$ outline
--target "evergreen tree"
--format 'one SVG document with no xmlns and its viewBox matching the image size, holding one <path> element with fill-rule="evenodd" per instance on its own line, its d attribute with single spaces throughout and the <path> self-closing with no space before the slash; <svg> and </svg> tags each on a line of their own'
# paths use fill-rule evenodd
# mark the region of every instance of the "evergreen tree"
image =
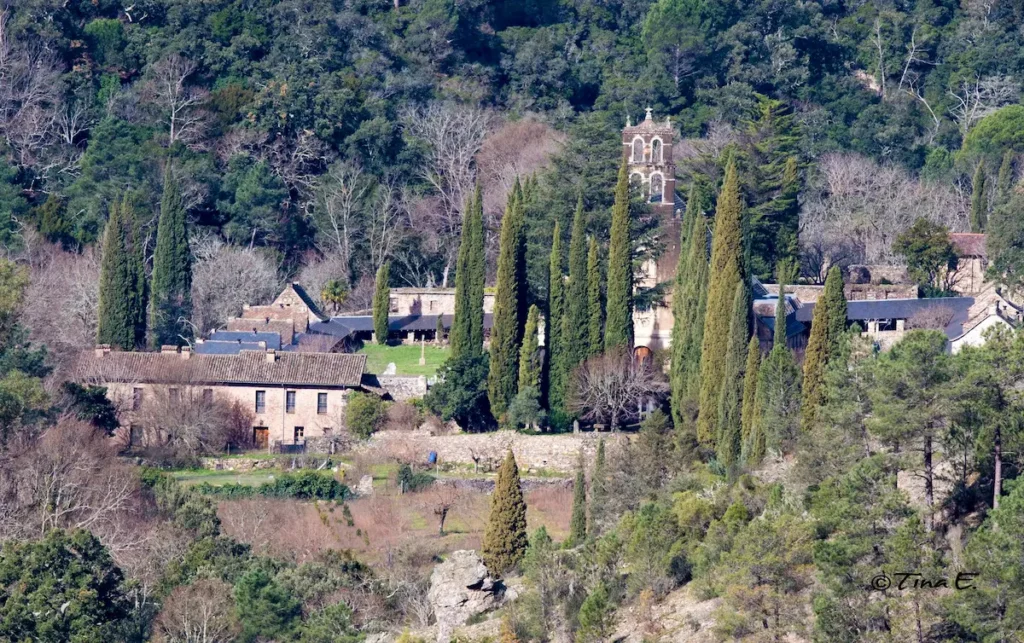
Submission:
<svg viewBox="0 0 1024 643">
<path fill-rule="evenodd" d="M 588 356 L 601 354 L 603 346 L 603 332 L 604 310 L 602 294 L 602 273 L 600 263 L 600 252 L 596 238 L 591 237 L 587 262 L 587 298 L 588 320 Z"/>
<path fill-rule="evenodd" d="M 522 343 L 520 347 L 518 381 L 517 391 L 521 393 L 528 387 L 539 391 L 541 370 L 538 358 L 539 345 L 538 334 L 540 311 L 536 305 L 531 305 L 526 322 Z"/>
<path fill-rule="evenodd" d="M 756 333 L 751 336 L 747 349 L 747 354 L 745 367 L 741 416 L 741 438 L 742 454 L 744 461 L 750 444 L 751 428 L 753 422 L 758 374 L 761 358 L 760 344 Z"/>
<path fill-rule="evenodd" d="M 722 387 L 718 403 L 717 415 L 716 448 L 718 460 L 727 468 L 731 468 L 738 460 L 741 444 L 741 414 L 743 402 L 742 397 L 745 383 L 744 374 L 750 331 L 749 327 L 750 307 L 749 290 L 742 281 L 736 285 L 732 309 Z"/>
<path fill-rule="evenodd" d="M 996 191 L 996 201 L 995 205 L 1001 205 L 1009 200 L 1013 187 L 1015 170 L 1014 169 L 1015 153 L 1012 149 L 1008 149 L 1004 154 L 998 173 Z"/>
<path fill-rule="evenodd" d="M 166 345 L 181 345 L 189 336 L 189 326 L 180 322 L 191 318 L 191 284 L 192 280 L 191 257 L 188 241 L 186 212 L 179 185 L 169 164 L 165 175 L 153 262 L 151 295 L 152 319 L 150 326 L 155 347 Z"/>
<path fill-rule="evenodd" d="M 562 320 L 564 311 L 564 277 L 561 247 L 561 231 L 559 221 L 555 220 L 549 263 L 549 278 L 547 316 L 545 322 L 545 340 L 546 358 L 544 362 L 543 380 L 546 391 L 545 398 L 550 409 L 561 409 L 564 402 L 564 385 L 559 379 L 561 375 L 554 367 L 560 359 L 558 353 L 562 350 L 561 343 Z"/>
<path fill-rule="evenodd" d="M 612 632 L 614 624 L 614 606 L 611 602 L 606 584 L 602 580 L 587 596 L 581 605 L 578 616 L 579 628 L 576 633 L 576 643 L 594 643 L 605 641 Z"/>
<path fill-rule="evenodd" d="M 776 200 L 775 209 L 778 221 L 778 227 L 774 259 L 788 270 L 796 270 L 799 266 L 799 194 L 801 190 L 798 162 L 796 156 L 792 156 L 787 159 L 783 174 L 780 195 Z"/>
<path fill-rule="evenodd" d="M 586 540 L 587 508 L 583 453 L 581 449 L 575 478 L 572 510 L 568 543 L 572 546 L 580 545 Z"/>
<path fill-rule="evenodd" d="M 565 364 L 567 374 L 588 356 L 588 317 L 587 288 L 588 284 L 587 263 L 587 244 L 582 197 L 580 197 L 574 217 L 570 239 L 569 260 L 569 279 L 565 299 L 566 311 L 563 321 L 563 337 Z"/>
<path fill-rule="evenodd" d="M 595 535 L 599 532 L 597 526 L 600 520 L 600 515 L 606 501 L 606 472 L 605 468 L 606 460 L 604 439 L 600 438 L 598 444 L 590 483 L 591 489 L 589 524 L 587 531 L 590 535 Z"/>
<path fill-rule="evenodd" d="M 138 333 L 137 326 L 140 315 L 138 309 L 141 299 L 137 260 L 132 243 L 134 239 L 131 221 L 126 218 L 132 214 L 124 212 L 125 201 L 111 203 L 109 217 L 104 234 L 100 281 L 97 342 L 125 350 L 136 348 Z"/>
<path fill-rule="evenodd" d="M 472 241 L 474 204 L 474 200 L 467 200 L 464 212 L 459 249 L 456 261 L 455 288 L 455 304 L 454 317 L 449 335 L 449 339 L 451 347 L 451 358 L 456 358 L 471 352 L 472 338 L 472 321 L 470 313 L 471 308 L 470 295 L 472 289 L 470 283 L 472 278 L 468 266 L 468 256 L 474 250 Z"/>
<path fill-rule="evenodd" d="M 132 274 L 133 296 L 132 317 L 135 330 L 135 346 L 140 347 L 145 345 L 147 326 L 149 291 L 149 286 L 146 274 L 144 248 L 138 217 L 135 210 L 135 196 L 127 192 L 122 202 L 121 220 L 127 227 L 128 248 Z"/>
<path fill-rule="evenodd" d="M 490 369 L 488 379 L 488 394 L 492 412 L 497 419 L 501 419 L 516 393 L 521 328 L 518 313 L 521 298 L 525 298 L 522 267 L 524 260 L 523 228 L 521 196 L 521 189 L 517 183 L 510 194 L 502 226 L 499 247 L 498 271 L 490 350 Z"/>
<path fill-rule="evenodd" d="M 790 447 L 796 436 L 797 425 L 799 420 L 800 372 L 786 343 L 786 307 L 784 295 L 784 283 L 780 283 L 780 292 L 776 307 L 773 347 L 766 359 L 762 362 L 757 381 L 749 442 L 745 447 L 747 465 L 755 465 L 760 462 L 769 447 L 781 452 Z"/>
<path fill-rule="evenodd" d="M 471 335 L 470 354 L 474 356 L 483 355 L 484 328 L 484 313 L 483 308 L 484 302 L 486 273 L 485 258 L 483 210 L 482 190 L 478 183 L 474 194 L 471 220 L 472 226 L 471 234 L 468 240 L 471 242 L 471 251 L 467 253 L 467 268 L 469 275 L 467 286 L 469 294 L 467 298 L 471 321 L 470 326 Z"/>
<path fill-rule="evenodd" d="M 973 185 L 971 201 L 970 223 L 972 232 L 979 233 L 984 232 L 986 227 L 988 210 L 988 200 L 986 190 L 986 184 L 987 180 L 984 163 L 980 161 L 976 168 L 973 178 Z"/>
<path fill-rule="evenodd" d="M 813 426 L 818 409 L 824 402 L 824 387 L 826 368 L 829 361 L 838 349 L 842 336 L 845 331 L 847 309 L 841 272 L 839 266 L 833 266 L 828 273 L 822 294 L 815 306 L 812 319 L 811 331 L 806 350 L 803 368 L 803 384 L 801 414 L 801 425 L 804 430 L 810 430 Z"/>
<path fill-rule="evenodd" d="M 376 342 L 380 345 L 387 345 L 389 328 L 390 292 L 389 280 L 390 276 L 390 264 L 386 262 L 381 265 L 376 274 L 375 289 L 372 308 L 373 324 Z"/>
<path fill-rule="evenodd" d="M 482 557 L 487 568 L 494 574 L 501 575 L 511 570 L 519 563 L 526 551 L 528 544 L 526 529 L 526 507 L 521 489 L 519 471 L 514 457 L 510 449 L 498 472 L 494 491 L 491 498 L 491 507 L 482 545 Z"/>
<path fill-rule="evenodd" d="M 697 422 L 697 438 L 700 443 L 713 446 L 715 431 L 717 427 L 717 409 L 724 373 L 722 369 L 728 348 L 728 328 L 737 284 L 745 280 L 742 262 L 743 244 L 741 229 L 742 206 L 735 161 L 730 159 L 717 205 L 715 226 L 709 270 L 710 282 L 708 291 L 701 359 L 699 410 Z"/>
<path fill-rule="evenodd" d="M 633 340 L 632 301 L 633 276 L 630 237 L 629 198 L 629 183 L 627 159 L 623 157 L 619 171 L 615 194 L 610 232 L 607 283 L 607 302 L 604 345 L 606 350 L 619 346 L 632 347 Z"/>
</svg>

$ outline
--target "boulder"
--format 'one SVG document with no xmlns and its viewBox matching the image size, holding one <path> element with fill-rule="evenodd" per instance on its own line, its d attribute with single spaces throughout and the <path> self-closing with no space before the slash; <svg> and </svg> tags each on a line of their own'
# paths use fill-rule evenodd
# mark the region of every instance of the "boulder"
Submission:
<svg viewBox="0 0 1024 643">
<path fill-rule="evenodd" d="M 359 497 L 368 497 L 373 495 L 373 477 L 370 475 L 365 475 L 360 478 L 355 490 L 355 494 Z"/>
<path fill-rule="evenodd" d="M 506 601 L 514 598 L 514 592 L 509 591 L 501 581 L 491 577 L 478 553 L 471 550 L 453 551 L 446 560 L 436 566 L 432 572 L 428 600 L 433 609 L 437 625 L 437 643 L 447 643 L 455 629 L 464 624 L 473 616 L 496 609 Z"/>
</svg>

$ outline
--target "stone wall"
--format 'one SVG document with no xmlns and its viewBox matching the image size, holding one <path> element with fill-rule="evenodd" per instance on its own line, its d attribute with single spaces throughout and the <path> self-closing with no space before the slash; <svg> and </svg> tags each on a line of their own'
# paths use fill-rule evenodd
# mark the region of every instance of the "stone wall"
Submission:
<svg viewBox="0 0 1024 643">
<path fill-rule="evenodd" d="M 377 380 L 382 388 L 386 390 L 394 400 L 403 401 L 424 397 L 427 392 L 427 377 L 421 376 L 377 375 Z"/>
<path fill-rule="evenodd" d="M 383 458 L 392 458 L 411 463 L 426 462 L 431 451 L 437 452 L 440 465 L 447 463 L 477 464 L 484 470 L 494 470 L 510 448 L 513 452 L 520 468 L 524 473 L 543 469 L 565 472 L 574 472 L 581 448 L 588 466 L 593 462 L 599 438 L 605 438 L 606 447 L 619 440 L 628 440 L 628 434 L 591 432 L 575 434 L 541 435 L 527 435 L 511 431 L 500 431 L 482 434 L 433 435 L 427 431 L 383 431 L 375 433 L 369 440 L 355 446 L 352 452 Z"/>
</svg>

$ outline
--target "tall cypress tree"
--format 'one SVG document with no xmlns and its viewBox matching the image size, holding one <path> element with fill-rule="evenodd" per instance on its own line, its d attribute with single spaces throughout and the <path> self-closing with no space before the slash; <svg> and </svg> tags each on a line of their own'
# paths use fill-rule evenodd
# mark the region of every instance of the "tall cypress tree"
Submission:
<svg viewBox="0 0 1024 643">
<path fill-rule="evenodd" d="M 713 445 L 717 421 L 718 398 L 721 392 L 724 372 L 722 366 L 725 361 L 728 345 L 728 328 L 737 284 L 745 279 L 742 261 L 744 247 L 741 230 L 742 207 L 735 161 L 730 159 L 717 205 L 715 227 L 709 271 L 710 277 L 701 356 L 699 411 L 697 422 L 697 437 L 699 442 L 709 446 Z"/>
<path fill-rule="evenodd" d="M 818 409 L 824 403 L 825 377 L 827 364 L 837 351 L 842 335 L 845 331 L 846 315 L 846 303 L 841 272 L 839 266 L 833 266 L 828 273 L 822 294 L 815 306 L 812 318 L 811 331 L 806 350 L 803 368 L 803 384 L 801 414 L 801 427 L 805 430 L 810 430 L 813 426 Z"/>
<path fill-rule="evenodd" d="M 749 445 L 745 445 L 747 465 L 755 465 L 761 461 L 768 446 L 780 450 L 789 447 L 794 439 L 799 420 L 800 372 L 786 343 L 786 307 L 784 295 L 785 284 L 780 280 L 780 290 L 776 308 L 773 348 L 761 365 L 756 386 L 755 401 L 750 431 Z"/>
<path fill-rule="evenodd" d="M 480 292 L 480 300 L 476 301 L 477 283 L 482 281 L 478 259 L 482 259 L 482 239 L 478 248 L 478 234 L 482 225 L 482 214 L 478 209 L 481 189 L 477 186 L 475 197 L 467 201 L 465 209 L 456 266 L 455 285 L 455 313 L 449 336 L 451 347 L 451 357 L 456 358 L 463 355 L 479 355 L 482 351 L 482 288 Z M 479 333 L 475 332 L 477 322 L 481 327 Z M 481 311 L 476 312 L 477 306 Z"/>
<path fill-rule="evenodd" d="M 516 393 L 519 351 L 521 328 L 519 318 L 520 298 L 525 297 L 522 267 L 524 259 L 523 222 L 521 200 L 521 189 L 517 182 L 510 195 L 502 225 L 500 238 L 497 281 L 491 338 L 488 384 L 488 394 L 492 412 L 496 418 L 501 419 Z"/>
<path fill-rule="evenodd" d="M 700 301 L 706 294 L 707 279 L 706 230 L 703 209 L 707 204 L 702 182 L 694 181 L 689 193 L 681 234 L 680 252 L 677 265 L 672 298 L 673 327 L 671 333 L 670 364 L 670 385 L 672 418 L 677 431 L 681 431 L 689 404 L 687 393 L 688 385 L 699 376 L 699 354 L 702 337 L 703 312 L 700 308 Z"/>
<path fill-rule="evenodd" d="M 135 210 L 135 197 L 130 193 L 126 193 L 122 201 L 121 212 L 121 219 L 126 228 L 127 245 L 132 277 L 131 282 L 133 293 L 132 318 L 135 331 L 135 337 L 134 346 L 140 347 L 145 345 L 146 337 L 148 311 L 149 289 L 146 274 L 144 249 L 138 217 Z"/>
<path fill-rule="evenodd" d="M 586 358 L 588 351 L 588 320 L 587 287 L 588 283 L 587 264 L 587 244 L 582 197 L 580 197 L 574 217 L 571 232 L 569 254 L 569 278 L 565 300 L 565 313 L 562 332 L 565 364 L 567 375 L 576 366 Z"/>
<path fill-rule="evenodd" d="M 538 332 L 540 314 L 539 307 L 531 304 L 525 326 L 519 357 L 519 366 L 517 390 L 520 392 L 529 387 L 539 392 L 541 370 L 538 360 L 538 351 L 539 347 Z"/>
<path fill-rule="evenodd" d="M 579 456 L 574 485 L 573 501 L 568 541 L 572 547 L 583 543 L 586 538 L 587 508 L 583 453 L 581 449 Z"/>
<path fill-rule="evenodd" d="M 386 262 L 381 265 L 376 274 L 375 285 L 375 290 L 372 307 L 373 325 L 376 343 L 380 345 L 387 345 L 389 329 L 390 293 L 389 281 L 390 277 L 390 264 Z"/>
<path fill-rule="evenodd" d="M 482 544 L 482 557 L 486 566 L 493 574 L 500 575 L 512 570 L 524 556 L 528 545 L 528 539 L 526 531 L 526 507 L 521 488 L 518 468 L 513 454 L 510 450 L 498 471 L 494 492 L 491 497 L 490 512 Z"/>
<path fill-rule="evenodd" d="M 602 273 L 600 263 L 600 251 L 596 238 L 591 237 L 590 242 L 587 263 L 587 298 L 588 320 L 588 348 L 587 355 L 592 356 L 602 352 L 603 342 L 604 303 L 602 296 Z"/>
<path fill-rule="evenodd" d="M 718 460 L 727 468 L 731 468 L 738 460 L 741 444 L 741 416 L 743 400 L 744 378 L 749 336 L 750 303 L 749 290 L 744 282 L 739 282 L 736 286 L 732 309 L 722 386 L 718 403 L 717 415 L 716 448 Z"/>
<path fill-rule="evenodd" d="M 607 302 L 605 328 L 605 350 L 620 346 L 631 347 L 633 342 L 632 298 L 633 276 L 630 238 L 629 201 L 629 185 L 627 159 L 623 156 L 620 166 L 615 194 L 610 232 L 607 283 Z"/>
<path fill-rule="evenodd" d="M 591 477 L 591 492 L 589 522 L 587 532 L 592 535 L 597 535 L 599 531 L 598 526 L 606 498 L 607 487 L 605 464 L 606 460 L 605 445 L 604 438 L 599 438 L 594 465 Z"/>
<path fill-rule="evenodd" d="M 136 314 L 135 310 L 137 295 L 135 285 L 136 271 L 134 259 L 131 254 L 130 241 L 127 226 L 122 217 L 122 207 L 120 201 L 110 204 L 109 215 L 104 234 L 103 253 L 101 261 L 97 342 L 129 351 L 135 347 L 136 333 Z"/>
<path fill-rule="evenodd" d="M 189 325 L 180 323 L 182 319 L 187 320 L 191 318 L 191 284 L 192 280 L 191 257 L 188 242 L 186 212 L 178 183 L 169 164 L 165 175 L 153 262 L 151 297 L 152 310 L 150 326 L 155 347 L 167 344 L 180 345 L 189 337 Z"/>
<path fill-rule="evenodd" d="M 1004 154 L 1002 159 L 997 178 L 996 195 L 996 205 L 1001 205 L 1007 201 L 1010 197 L 1013 186 L 1015 172 L 1014 167 L 1015 153 L 1012 149 L 1008 149 Z"/>
<path fill-rule="evenodd" d="M 555 223 L 549 260 L 549 278 L 547 312 L 545 323 L 545 346 L 546 356 L 543 369 L 543 379 L 547 402 L 550 409 L 562 409 L 564 385 L 559 379 L 561 375 L 554 367 L 558 362 L 561 345 L 562 320 L 564 309 L 564 279 L 560 224 L 556 219 Z"/>
<path fill-rule="evenodd" d="M 741 417 L 741 434 L 742 456 L 745 461 L 749 443 L 756 399 L 756 392 L 761 356 L 759 340 L 755 332 L 751 337 L 748 345 L 744 377 Z"/>
<path fill-rule="evenodd" d="M 467 268 L 469 275 L 467 287 L 469 292 L 468 301 L 471 323 L 470 322 L 471 340 L 469 354 L 479 356 L 483 354 L 484 328 L 484 301 L 486 272 L 484 238 L 483 205 L 481 186 L 477 184 L 474 194 L 471 219 L 472 227 L 471 234 L 468 240 L 471 242 L 471 251 L 467 253 Z"/>
<path fill-rule="evenodd" d="M 984 232 L 987 223 L 988 205 L 988 201 L 986 187 L 987 178 L 983 161 L 978 163 L 973 178 L 973 187 L 972 191 L 970 219 L 971 231 L 977 233 Z"/>
<path fill-rule="evenodd" d="M 791 271 L 799 266 L 799 195 L 801 188 L 798 163 L 796 156 L 791 156 L 787 160 L 784 168 L 780 193 L 777 203 L 776 211 L 778 218 L 778 228 L 776 244 L 776 258 L 779 264 Z"/>
</svg>

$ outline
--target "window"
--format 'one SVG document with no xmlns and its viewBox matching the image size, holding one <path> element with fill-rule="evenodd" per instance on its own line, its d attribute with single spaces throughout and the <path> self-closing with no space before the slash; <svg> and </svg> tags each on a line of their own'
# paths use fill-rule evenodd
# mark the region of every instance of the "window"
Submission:
<svg viewBox="0 0 1024 643">
<path fill-rule="evenodd" d="M 142 433 L 139 427 L 135 425 L 129 425 L 129 446 L 137 446 L 141 445 L 142 441 Z"/>
<path fill-rule="evenodd" d="M 318 393 L 317 400 L 317 413 L 322 415 L 327 413 L 327 393 L 323 392 Z"/>
<path fill-rule="evenodd" d="M 650 201 L 656 203 L 661 202 L 663 198 L 664 184 L 662 176 L 659 174 L 654 174 L 651 176 L 650 189 Z"/>
<path fill-rule="evenodd" d="M 397 298 L 390 298 L 389 312 L 394 313 L 398 313 L 399 311 L 398 306 L 398 302 Z"/>
<path fill-rule="evenodd" d="M 203 390 L 202 395 L 203 403 L 206 405 L 211 405 L 213 402 L 213 390 L 208 388 Z"/>
<path fill-rule="evenodd" d="M 175 405 L 180 404 L 180 392 L 178 388 L 169 388 L 169 398 L 171 403 Z"/>
<path fill-rule="evenodd" d="M 333 431 L 334 430 L 330 427 L 324 427 L 322 430 L 324 436 L 327 437 L 331 436 Z"/>
<path fill-rule="evenodd" d="M 294 436 L 293 443 L 299 444 L 304 442 L 304 427 L 296 426 L 294 429 Z"/>
<path fill-rule="evenodd" d="M 255 409 L 256 413 L 261 413 L 265 412 L 266 391 L 256 391 L 255 398 Z"/>
<path fill-rule="evenodd" d="M 429 312 L 433 313 L 436 312 L 437 306 L 437 301 L 433 299 L 431 299 L 428 303 L 428 308 Z"/>
<path fill-rule="evenodd" d="M 143 388 L 133 388 L 132 409 L 133 411 L 137 411 L 141 409 L 142 405 L 143 397 Z"/>
<path fill-rule="evenodd" d="M 286 413 L 294 413 L 296 404 L 296 391 L 286 391 Z"/>
<path fill-rule="evenodd" d="M 652 154 L 652 162 L 658 163 L 662 161 L 662 156 L 663 152 L 662 143 L 659 139 L 654 139 L 651 144 Z"/>
<path fill-rule="evenodd" d="M 639 138 L 634 138 L 632 145 L 632 162 L 637 163 L 643 162 L 643 157 L 644 147 L 643 140 Z"/>
</svg>

